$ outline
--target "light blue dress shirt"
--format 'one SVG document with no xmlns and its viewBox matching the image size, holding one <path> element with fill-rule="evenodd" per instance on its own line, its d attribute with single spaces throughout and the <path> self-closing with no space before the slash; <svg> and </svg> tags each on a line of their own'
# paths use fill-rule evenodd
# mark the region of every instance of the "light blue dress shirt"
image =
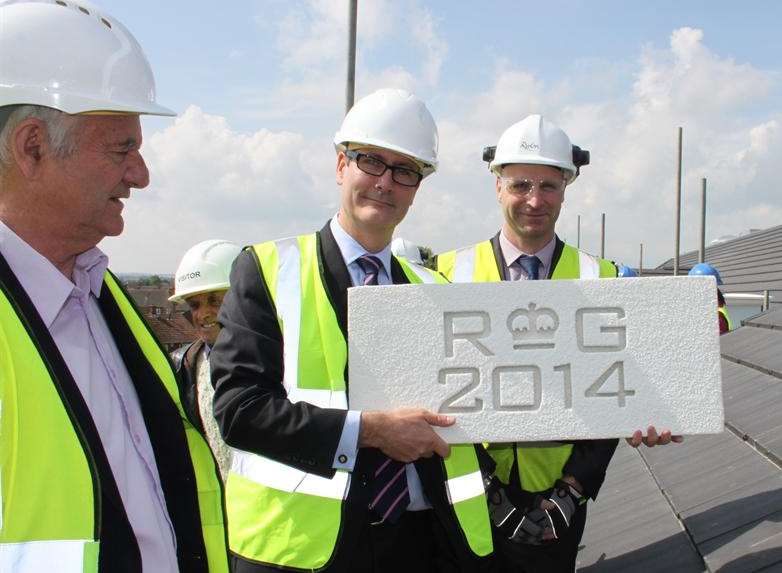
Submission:
<svg viewBox="0 0 782 573">
<path fill-rule="evenodd" d="M 378 275 L 378 285 L 392 285 L 391 274 L 391 257 L 390 244 L 381 251 L 376 253 L 370 253 L 343 229 L 336 214 L 330 222 L 330 228 L 347 267 L 353 285 L 362 285 L 365 275 L 364 271 L 356 261 L 360 257 L 367 254 L 377 257 L 383 264 Z M 333 468 L 352 471 L 354 467 L 358 450 L 361 411 L 349 410 L 345 422 L 333 463 Z M 413 464 L 406 464 L 406 475 L 408 483 L 410 502 L 407 509 L 411 511 L 430 509 L 431 505 L 425 497 L 420 479 Z M 340 463 L 339 458 L 347 460 Z"/>
</svg>

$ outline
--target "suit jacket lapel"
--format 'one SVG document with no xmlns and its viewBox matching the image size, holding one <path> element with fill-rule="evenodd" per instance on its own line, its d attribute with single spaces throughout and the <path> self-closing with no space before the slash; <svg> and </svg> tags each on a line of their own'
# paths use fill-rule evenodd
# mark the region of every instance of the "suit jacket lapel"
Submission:
<svg viewBox="0 0 782 573">
<path fill-rule="evenodd" d="M 552 256 L 550 267 L 549 267 L 547 279 L 551 279 L 554 271 L 561 256 L 564 246 L 564 242 L 557 236 L 555 236 L 555 247 Z"/>
<path fill-rule="evenodd" d="M 392 284 L 409 284 L 409 281 L 396 257 L 392 255 L 391 260 L 391 274 Z"/>
<path fill-rule="evenodd" d="M 347 290 L 352 284 L 348 270 L 338 246 L 330 228 L 330 221 L 317 233 L 320 272 L 324 282 L 326 293 L 335 311 L 340 328 L 346 340 L 348 335 L 347 330 Z"/>
<path fill-rule="evenodd" d="M 502 281 L 506 281 L 510 280 L 507 267 L 505 264 L 499 240 L 500 231 L 496 233 L 490 240 L 496 264 Z"/>
</svg>

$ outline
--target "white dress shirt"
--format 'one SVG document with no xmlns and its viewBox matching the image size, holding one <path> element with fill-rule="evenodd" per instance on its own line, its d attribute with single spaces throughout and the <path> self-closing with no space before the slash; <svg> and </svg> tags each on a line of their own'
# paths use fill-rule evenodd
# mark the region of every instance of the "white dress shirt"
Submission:
<svg viewBox="0 0 782 573">
<path fill-rule="evenodd" d="M 115 479 L 127 516 L 138 541 L 144 573 L 178 571 L 175 535 L 168 513 L 152 448 L 134 386 L 98 304 L 108 258 L 96 247 L 80 254 L 76 259 L 71 282 L 47 259 L 31 247 L 0 220 L 0 251 L 29 297 L 52 336 L 85 401 L 96 427 Z"/>
<path fill-rule="evenodd" d="M 370 253 L 342 228 L 336 214 L 330 222 L 330 228 L 350 274 L 353 285 L 363 285 L 365 273 L 356 260 L 360 257 L 369 254 L 378 258 L 382 264 L 378 276 L 378 285 L 392 285 L 391 272 L 391 258 L 390 243 L 382 251 L 375 253 Z M 358 451 L 358 438 L 360 427 L 360 411 L 349 410 L 334 460 L 333 467 L 337 469 L 344 469 L 352 471 Z M 420 479 L 413 464 L 406 464 L 405 468 L 409 491 L 410 501 L 407 510 L 412 511 L 427 509 L 432 507 L 425 496 Z M 340 457 L 348 461 L 339 462 Z"/>
</svg>

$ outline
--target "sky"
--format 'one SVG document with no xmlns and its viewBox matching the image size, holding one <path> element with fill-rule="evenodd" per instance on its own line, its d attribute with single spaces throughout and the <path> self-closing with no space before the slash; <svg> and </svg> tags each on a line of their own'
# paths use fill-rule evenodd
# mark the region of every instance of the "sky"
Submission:
<svg viewBox="0 0 782 573">
<path fill-rule="evenodd" d="M 701 179 L 707 177 L 707 240 L 782 224 L 782 198 L 777 170 L 782 158 L 782 3 L 769 0 L 747 3 L 722 1 L 654 2 L 551 0 L 541 3 L 511 1 L 471 2 L 404 0 L 358 0 L 356 98 L 382 87 L 405 87 L 426 101 L 440 129 L 440 169 L 422 183 L 413 206 L 395 234 L 440 252 L 488 239 L 502 225 L 492 177 L 480 157 L 483 146 L 495 144 L 504 130 L 530 113 L 540 113 L 562 127 L 576 144 L 591 151 L 591 163 L 567 190 L 556 232 L 574 245 L 581 216 L 581 249 L 600 255 L 600 214 L 606 214 L 606 258 L 637 266 L 642 242 L 645 267 L 655 267 L 674 253 L 677 127 L 683 128 L 681 253 L 699 247 Z M 149 188 L 135 191 L 125 206 L 125 232 L 101 243 L 116 272 L 173 273 L 184 251 L 201 240 L 221 238 L 245 245 L 318 230 L 339 208 L 332 140 L 345 112 L 348 0 L 192 1 L 105 0 L 97 4 L 125 24 L 142 44 L 156 77 L 158 102 L 179 112 L 176 118 L 143 118 L 143 154 L 152 174 Z"/>
</svg>

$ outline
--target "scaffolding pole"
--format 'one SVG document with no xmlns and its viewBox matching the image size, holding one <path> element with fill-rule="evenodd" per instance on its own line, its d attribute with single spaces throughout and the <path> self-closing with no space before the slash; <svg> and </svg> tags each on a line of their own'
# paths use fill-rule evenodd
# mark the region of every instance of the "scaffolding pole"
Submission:
<svg viewBox="0 0 782 573">
<path fill-rule="evenodd" d="M 353 106 L 354 102 L 355 88 L 355 72 L 356 50 L 357 7 L 357 0 L 349 0 L 348 29 L 348 47 L 347 68 L 345 114 L 347 114 Z"/>
</svg>

